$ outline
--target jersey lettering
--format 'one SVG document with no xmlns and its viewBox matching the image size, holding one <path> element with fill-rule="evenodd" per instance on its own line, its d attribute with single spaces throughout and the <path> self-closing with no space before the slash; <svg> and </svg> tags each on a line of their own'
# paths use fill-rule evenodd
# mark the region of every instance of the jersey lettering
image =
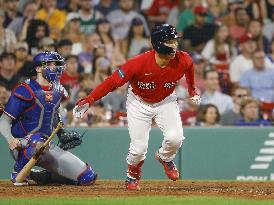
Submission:
<svg viewBox="0 0 274 205">
<path fill-rule="evenodd" d="M 166 82 L 164 86 L 164 88 L 169 89 L 173 88 L 176 84 L 175 82 Z"/>
<path fill-rule="evenodd" d="M 144 82 L 146 83 L 138 81 L 138 87 L 143 90 L 154 89 L 156 88 L 156 83 L 154 82 Z"/>
</svg>

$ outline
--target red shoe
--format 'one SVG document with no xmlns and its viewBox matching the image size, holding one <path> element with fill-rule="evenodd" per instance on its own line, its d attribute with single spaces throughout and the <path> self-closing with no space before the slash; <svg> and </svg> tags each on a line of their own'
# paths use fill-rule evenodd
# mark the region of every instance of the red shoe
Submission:
<svg viewBox="0 0 274 205">
<path fill-rule="evenodd" d="M 161 159 L 158 152 L 156 152 L 155 157 L 156 160 L 160 162 L 163 166 L 166 174 L 168 178 L 174 181 L 178 180 L 179 178 L 179 172 L 176 167 L 176 166 L 173 160 L 169 162 L 166 162 Z"/>
<path fill-rule="evenodd" d="M 134 190 L 132 191 L 136 190 L 140 190 L 139 181 L 139 180 L 128 177 L 127 176 L 125 183 L 127 191 L 128 190 Z"/>
<path fill-rule="evenodd" d="M 126 188 L 126 189 L 131 190 L 140 190 L 139 182 L 141 177 L 141 166 L 143 165 L 144 161 L 144 160 L 140 162 L 138 163 L 140 164 L 134 165 L 136 166 L 128 164 L 127 177 L 125 182 Z"/>
</svg>

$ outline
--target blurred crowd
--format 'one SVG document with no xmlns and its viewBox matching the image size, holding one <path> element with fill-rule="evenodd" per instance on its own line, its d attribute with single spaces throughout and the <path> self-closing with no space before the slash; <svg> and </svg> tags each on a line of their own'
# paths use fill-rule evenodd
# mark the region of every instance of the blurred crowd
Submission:
<svg viewBox="0 0 274 205">
<path fill-rule="evenodd" d="M 31 69 L 33 56 L 44 50 L 57 51 L 66 59 L 67 67 L 60 80 L 69 93 L 71 98 L 61 103 L 63 120 L 68 126 L 123 126 L 127 125 L 125 105 L 128 84 L 111 93 L 92 106 L 84 119 L 76 120 L 72 115 L 72 110 L 76 101 L 86 95 L 115 70 L 117 66 L 122 64 L 129 58 L 151 49 L 150 38 L 150 31 L 155 25 L 165 23 L 172 24 L 183 37 L 179 43 L 179 49 L 187 52 L 192 56 L 195 67 L 195 79 L 202 98 L 202 104 L 198 107 L 188 99 L 185 79 L 181 79 L 177 87 L 178 102 L 183 125 L 190 126 L 273 126 L 274 118 L 274 0 L 102 0 L 0 0 L 0 102 L 2 110 L 8 99 L 13 87 L 20 82 L 32 76 Z"/>
</svg>

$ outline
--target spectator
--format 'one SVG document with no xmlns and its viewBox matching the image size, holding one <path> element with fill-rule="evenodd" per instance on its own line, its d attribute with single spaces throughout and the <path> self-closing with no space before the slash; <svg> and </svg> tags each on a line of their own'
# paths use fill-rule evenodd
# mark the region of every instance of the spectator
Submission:
<svg viewBox="0 0 274 205">
<path fill-rule="evenodd" d="M 192 49 L 198 53 L 200 53 L 204 47 L 207 41 L 213 38 L 216 26 L 214 24 L 208 23 L 205 22 L 205 18 L 208 14 L 207 9 L 200 5 L 194 8 L 195 20 L 194 24 L 185 28 L 184 33 L 184 45 L 187 49 L 190 45 Z"/>
<path fill-rule="evenodd" d="M 260 22 L 265 22 L 263 21 L 267 20 L 267 14 L 266 1 L 268 0 L 253 0 L 251 1 L 246 1 L 245 4 L 246 9 L 248 14 L 251 20 L 252 19 L 256 19 Z"/>
<path fill-rule="evenodd" d="M 92 63 L 94 55 L 93 53 L 94 49 L 94 48 L 98 47 L 102 43 L 98 34 L 96 33 L 94 33 L 90 35 L 86 37 L 86 38 L 82 43 L 82 52 L 78 55 L 80 64 L 84 67 L 84 73 L 92 73 Z"/>
<path fill-rule="evenodd" d="M 64 28 L 66 19 L 66 13 L 56 8 L 56 0 L 42 0 L 42 8 L 38 11 L 37 16 L 38 19 L 42 20 L 47 22 L 50 29 L 51 34 L 50 37 L 55 40 L 59 40 L 61 34 L 61 30 Z"/>
<path fill-rule="evenodd" d="M 222 114 L 220 122 L 221 125 L 225 125 L 225 126 L 229 125 L 233 126 L 236 121 L 240 119 L 241 115 L 240 114 L 240 106 L 241 100 L 250 95 L 249 89 L 242 87 L 235 87 L 232 91 L 233 108 L 229 110 Z"/>
<path fill-rule="evenodd" d="M 222 24 L 221 23 L 221 18 L 225 13 L 226 6 L 226 2 L 221 0 L 209 0 L 207 1 L 208 13 L 208 18 L 211 20 L 209 21 L 218 25 Z"/>
<path fill-rule="evenodd" d="M 246 71 L 241 75 L 240 84 L 242 87 L 246 87 L 250 89 L 251 93 L 251 95 L 260 101 L 273 102 L 274 102 L 274 69 L 270 69 L 265 66 L 265 55 L 263 51 L 256 50 L 258 51 L 255 51 L 252 58 L 253 62 L 253 69 L 248 70 Z"/>
<path fill-rule="evenodd" d="M 117 37 L 117 40 L 121 40 L 126 38 L 131 24 L 132 20 L 137 17 L 141 18 L 143 22 L 146 34 L 149 35 L 149 29 L 147 23 L 145 19 L 142 15 L 135 11 L 134 10 L 133 5 L 134 7 L 134 1 L 132 0 L 119 0 L 119 9 L 115 10 L 111 12 L 107 15 L 107 18 L 111 25 L 112 31 L 114 36 Z"/>
<path fill-rule="evenodd" d="M 32 61 L 29 61 L 28 57 L 28 46 L 26 42 L 18 42 L 16 45 L 15 56 L 16 54 L 16 60 L 15 69 L 19 76 L 24 77 L 28 77 L 32 76 L 30 72 L 31 71 L 33 66 Z"/>
<path fill-rule="evenodd" d="M 274 69 L 274 35 L 273 38 L 270 44 L 270 52 L 267 56 L 266 61 L 266 65 L 270 68 Z"/>
<path fill-rule="evenodd" d="M 15 35 L 12 30 L 3 27 L 4 17 L 4 9 L 3 11 L 0 7 L 0 54 L 2 54 L 4 52 L 13 52 L 16 43 L 16 39 Z"/>
<path fill-rule="evenodd" d="M 183 125 L 192 126 L 196 125 L 197 121 L 197 117 L 199 106 L 191 101 L 189 98 L 186 98 L 186 103 L 185 108 L 180 111 L 180 114 Z M 178 99 L 179 102 L 177 103 L 180 103 L 181 99 Z"/>
<path fill-rule="evenodd" d="M 235 52 L 233 52 L 232 44 L 228 29 L 226 26 L 219 26 L 216 30 L 214 36 L 214 38 L 208 41 L 201 54 L 209 63 L 217 65 L 220 64 L 224 65 L 224 64 L 228 66 Z"/>
<path fill-rule="evenodd" d="M 13 53 L 4 52 L 0 57 L 0 83 L 4 85 L 5 85 L 8 90 L 12 90 L 13 86 L 14 87 L 17 83 L 18 85 L 19 77 L 17 74 L 15 69 L 16 57 Z"/>
<path fill-rule="evenodd" d="M 171 9 L 167 17 L 166 23 L 171 25 L 175 27 L 177 26 L 175 25 L 177 25 L 180 14 L 185 10 L 190 8 L 191 6 L 191 1 L 189 0 L 179 0 L 178 4 Z"/>
<path fill-rule="evenodd" d="M 231 60 L 236 53 L 236 49 L 233 49 L 232 43 L 229 34 L 228 28 L 225 26 L 219 26 L 215 32 L 214 38 L 212 40 L 208 41 L 205 47 L 202 52 L 203 57 L 210 63 L 212 67 L 218 71 L 220 80 L 220 86 L 223 93 L 230 93 L 231 85 L 230 79 L 229 76 L 229 66 L 231 62 Z"/>
<path fill-rule="evenodd" d="M 139 18 L 134 18 L 132 21 L 130 29 L 128 34 L 128 38 L 124 40 L 123 41 L 122 46 L 123 54 L 128 58 L 132 58 L 132 57 L 137 55 L 140 54 L 142 49 L 145 48 L 151 47 L 150 42 L 150 40 L 148 36 L 146 36 L 143 23 L 141 19 Z"/>
<path fill-rule="evenodd" d="M 68 39 L 73 42 L 72 47 L 72 53 L 76 55 L 78 55 L 81 51 L 81 44 L 84 40 L 85 36 L 81 31 L 80 24 L 80 17 L 78 13 L 70 13 L 68 15 L 67 14 L 66 25 L 62 32 L 62 39 Z"/>
<path fill-rule="evenodd" d="M 244 34 L 240 39 L 240 46 L 241 54 L 235 57 L 235 59 L 231 62 L 229 70 L 230 74 L 230 78 L 231 82 L 235 85 L 238 85 L 240 80 L 240 77 L 244 71 L 245 71 L 252 68 L 253 66 L 252 58 L 252 54 L 256 49 L 256 43 L 252 37 L 251 34 L 247 33 L 248 34 Z"/>
<path fill-rule="evenodd" d="M 0 105 L 2 105 L 4 107 L 6 104 L 8 100 L 10 95 L 9 90 L 8 92 L 4 84 L 0 84 Z M 3 109 L 2 111 L 0 107 L 0 113 L 4 112 L 3 111 Z"/>
<path fill-rule="evenodd" d="M 99 48 L 94 48 L 93 55 L 94 53 L 93 64 L 93 72 L 92 72 L 94 76 L 93 80 L 95 85 L 96 86 L 100 84 L 103 81 L 111 74 L 111 70 L 110 61 L 105 54 L 105 48 L 103 44 L 98 47 Z"/>
<path fill-rule="evenodd" d="M 45 37 L 42 39 L 41 40 L 39 44 L 39 47 L 41 51 L 56 51 L 56 45 L 54 40 L 49 37 Z"/>
<path fill-rule="evenodd" d="M 64 9 L 67 13 L 73 12 L 77 13 L 79 9 L 79 0 L 68 0 L 70 1 L 66 2 Z"/>
<path fill-rule="evenodd" d="M 227 10 L 227 14 L 223 16 L 221 20 L 222 24 L 226 25 L 229 29 L 231 26 L 235 26 L 237 23 L 236 24 L 235 14 L 235 10 L 242 7 L 244 2 L 244 0 L 228 0 Z"/>
<path fill-rule="evenodd" d="M 80 29 L 83 34 L 87 36 L 95 32 L 96 26 L 96 21 L 101 18 L 103 18 L 102 14 L 98 11 L 97 11 L 92 7 L 91 2 L 90 0 L 81 0 L 80 2 L 79 0 L 80 9 L 78 13 L 79 13 L 80 19 Z"/>
<path fill-rule="evenodd" d="M 95 10 L 99 11 L 103 16 L 106 16 L 111 12 L 119 8 L 118 4 L 116 0 L 101 0 L 95 7 L 94 6 Z"/>
<path fill-rule="evenodd" d="M 111 110 L 115 116 L 115 113 L 120 112 L 126 112 L 126 99 L 128 84 L 126 84 L 102 98 L 102 102 L 105 109 L 106 110 L 111 109 Z"/>
<path fill-rule="evenodd" d="M 176 30 L 177 28 L 178 32 L 182 32 L 184 31 L 186 27 L 190 26 L 194 23 L 195 19 L 193 11 L 194 5 L 193 1 L 189 0 L 184 0 L 184 4 L 186 7 L 180 14 L 179 12 L 178 20 L 176 26 Z"/>
<path fill-rule="evenodd" d="M 39 51 L 39 45 L 42 39 L 49 36 L 49 29 L 47 24 L 45 21 L 33 19 L 32 21 L 31 19 L 29 26 L 27 30 L 26 41 L 28 44 L 29 50 L 29 54 L 34 55 L 36 55 Z"/>
<path fill-rule="evenodd" d="M 264 2 L 266 6 L 267 20 L 265 21 L 269 20 L 268 21 L 272 19 L 273 22 L 273 18 L 274 12 L 273 13 L 274 6 L 274 2 L 270 0 L 265 0 Z"/>
<path fill-rule="evenodd" d="M 251 97 L 246 97 L 248 98 L 243 98 L 243 99 L 240 104 L 240 110 L 241 118 L 237 121 L 235 123 L 236 126 L 271 126 L 271 122 L 270 122 L 266 120 L 260 119 L 259 114 L 259 103 L 256 99 Z"/>
<path fill-rule="evenodd" d="M 9 25 L 8 28 L 12 30 L 15 34 L 18 40 L 22 40 L 26 39 L 26 34 L 27 30 L 30 20 L 35 18 L 38 10 L 36 3 L 34 1 L 30 1 L 26 3 L 23 9 L 23 16 L 16 17 Z"/>
<path fill-rule="evenodd" d="M 205 105 L 206 104 L 212 104 L 216 105 L 220 113 L 221 114 L 222 114 L 229 110 L 233 108 L 233 105 L 232 98 L 229 96 L 220 92 L 219 89 L 219 77 L 217 71 L 213 70 L 209 70 L 205 72 L 204 76 L 206 88 L 205 92 L 202 94 L 201 99 L 201 104 Z"/>
<path fill-rule="evenodd" d="M 264 35 L 263 37 L 262 28 L 262 23 L 258 20 L 251 20 L 249 23 L 248 27 L 248 31 L 252 36 L 256 42 L 257 46 L 257 49 L 262 50 L 266 53 L 268 53 L 269 49 L 269 44 L 268 40 Z"/>
<path fill-rule="evenodd" d="M 234 12 L 235 18 L 235 20 L 236 24 L 229 27 L 230 34 L 232 38 L 232 39 L 236 41 L 240 39 L 240 37 L 244 35 L 247 31 L 247 27 L 249 22 L 249 17 L 245 8 L 241 7 L 237 8 L 236 8 Z"/>
<path fill-rule="evenodd" d="M 220 125 L 218 123 L 220 119 L 220 114 L 217 107 L 213 104 L 206 104 L 202 106 L 201 106 L 198 112 L 197 117 L 197 124 L 198 126 L 207 127 L 215 127 Z"/>
<path fill-rule="evenodd" d="M 70 88 L 77 87 L 79 87 L 79 80 L 80 76 L 78 72 L 78 65 L 79 67 L 78 57 L 75 55 L 68 55 L 66 58 L 66 69 L 62 75 L 60 79 L 61 84 Z"/>
<path fill-rule="evenodd" d="M 162 1 L 157 0 L 153 0 L 152 4 L 148 10 L 147 12 L 148 20 L 150 23 L 150 27 L 154 27 L 155 24 L 162 24 L 166 22 L 169 14 L 173 8 L 174 7 L 179 4 L 179 0 L 160 0 Z"/>
<path fill-rule="evenodd" d="M 3 23 L 4 28 L 7 28 L 12 21 L 17 17 L 21 16 L 21 14 L 18 10 L 18 2 L 20 1 L 16 0 L 4 0 L 4 4 L 3 7 L 5 10 L 5 19 Z M 1 25 L 2 27 L 2 24 Z"/>
<path fill-rule="evenodd" d="M 105 46 L 106 52 L 106 56 L 110 59 L 111 63 L 111 66 L 115 67 L 115 66 L 123 64 L 125 61 L 125 59 L 120 50 L 120 48 L 117 41 L 115 37 L 113 37 L 112 32 L 109 21 L 106 19 L 99 19 L 97 22 L 96 31 L 100 37 L 101 41 Z"/>
<path fill-rule="evenodd" d="M 272 11 L 271 17 L 272 17 L 270 22 L 265 23 L 263 26 L 263 35 L 269 40 L 267 41 L 271 41 L 274 36 L 274 12 Z"/>
<path fill-rule="evenodd" d="M 193 61 L 195 69 L 195 84 L 196 86 L 202 94 L 204 92 L 206 88 L 205 89 L 204 73 L 206 70 L 206 66 L 207 64 L 205 59 L 199 54 L 196 54 L 192 56 Z M 181 95 L 183 96 L 181 97 L 185 98 L 187 94 L 187 83 L 185 78 L 179 81 L 182 82 L 178 85 L 181 86 L 184 88 L 184 91 L 180 91 L 185 93 Z"/>
<path fill-rule="evenodd" d="M 63 39 L 59 41 L 57 45 L 57 51 L 62 57 L 66 58 L 70 55 L 72 54 L 72 46 L 73 44 L 71 40 L 67 39 Z"/>
</svg>

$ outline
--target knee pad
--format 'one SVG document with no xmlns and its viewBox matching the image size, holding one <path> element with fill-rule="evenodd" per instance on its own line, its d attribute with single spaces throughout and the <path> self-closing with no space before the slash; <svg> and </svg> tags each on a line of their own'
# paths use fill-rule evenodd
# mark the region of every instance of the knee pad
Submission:
<svg viewBox="0 0 274 205">
<path fill-rule="evenodd" d="M 46 140 L 46 138 L 39 133 L 37 133 L 32 135 L 31 135 L 25 148 L 20 150 L 18 153 L 18 158 L 17 156 L 16 162 L 14 166 L 14 171 L 19 172 L 20 172 L 27 163 L 35 153 L 38 146 L 41 146 Z"/>
<path fill-rule="evenodd" d="M 27 145 L 25 149 L 24 150 L 24 156 L 28 159 L 29 159 L 35 154 L 36 150 L 40 148 L 47 139 L 47 138 L 39 133 L 38 133 L 31 135 Z"/>
<path fill-rule="evenodd" d="M 91 167 L 92 166 L 87 165 L 87 167 L 77 178 L 78 185 L 89 185 L 93 184 L 96 180 L 97 179 L 97 175 Z"/>
</svg>

